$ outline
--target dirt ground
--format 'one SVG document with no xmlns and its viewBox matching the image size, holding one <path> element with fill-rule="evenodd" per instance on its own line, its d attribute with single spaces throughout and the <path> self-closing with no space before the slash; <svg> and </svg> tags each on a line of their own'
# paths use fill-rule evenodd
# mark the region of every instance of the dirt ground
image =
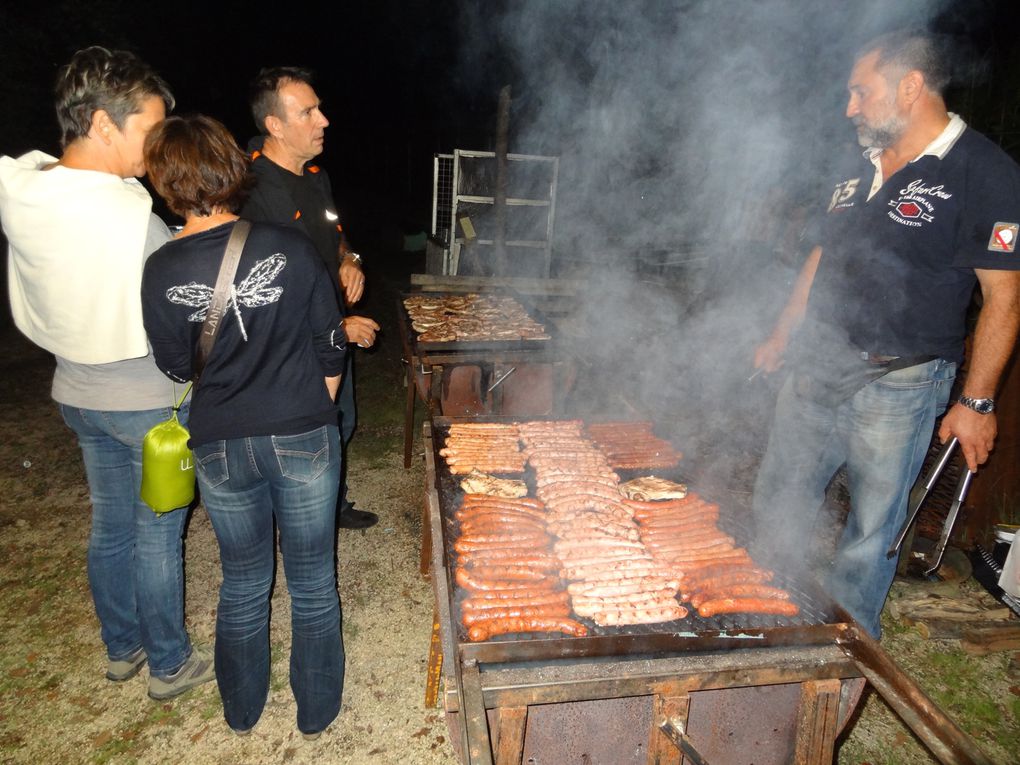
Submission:
<svg viewBox="0 0 1020 765">
<path fill-rule="evenodd" d="M 383 333 L 378 351 L 359 359 L 359 397 L 361 424 L 350 455 L 351 493 L 360 507 L 379 513 L 380 523 L 369 531 L 340 531 L 338 575 L 348 664 L 341 716 L 317 742 L 305 742 L 296 731 L 294 702 L 287 681 L 289 606 L 281 565 L 273 599 L 273 681 L 266 712 L 250 736 L 240 739 L 226 728 L 214 682 L 170 702 L 156 703 L 146 697 L 147 672 L 121 685 L 104 680 L 105 658 L 86 582 L 85 551 L 89 525 L 88 493 L 78 449 L 48 396 L 53 361 L 9 328 L 1 331 L 0 394 L 0 541 L 0 760 L 5 763 L 191 763 L 216 765 L 285 763 L 396 763 L 436 765 L 456 762 L 441 710 L 424 707 L 425 672 L 432 616 L 432 591 L 418 572 L 424 478 L 420 460 L 405 471 L 401 455 L 402 398 L 399 346 L 392 330 Z M 889 621 L 883 645 L 998 763 L 1020 763 L 1020 687 L 1007 671 L 1008 654 L 969 657 L 952 641 L 929 641 Z M 839 765 L 926 764 L 935 762 L 875 694 L 869 694 L 838 754 Z M 190 519 L 185 546 L 188 626 L 196 643 L 211 645 L 220 575 L 215 539 L 204 509 L 198 506 Z M 393 308 L 392 290 L 381 289 L 373 296 L 378 315 Z"/>
</svg>

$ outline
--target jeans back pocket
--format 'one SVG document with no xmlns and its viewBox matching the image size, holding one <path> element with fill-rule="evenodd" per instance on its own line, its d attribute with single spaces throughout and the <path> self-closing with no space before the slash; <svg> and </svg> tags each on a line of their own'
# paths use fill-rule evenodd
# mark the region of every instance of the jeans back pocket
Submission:
<svg viewBox="0 0 1020 765">
<path fill-rule="evenodd" d="M 195 461 L 196 473 L 201 482 L 212 488 L 220 486 L 229 479 L 226 451 L 226 440 L 219 440 L 206 443 L 194 448 L 193 453 Z"/>
<path fill-rule="evenodd" d="M 308 483 L 319 477 L 330 466 L 330 450 L 327 426 L 301 434 L 282 436 L 270 436 L 282 476 L 301 483 Z"/>
</svg>

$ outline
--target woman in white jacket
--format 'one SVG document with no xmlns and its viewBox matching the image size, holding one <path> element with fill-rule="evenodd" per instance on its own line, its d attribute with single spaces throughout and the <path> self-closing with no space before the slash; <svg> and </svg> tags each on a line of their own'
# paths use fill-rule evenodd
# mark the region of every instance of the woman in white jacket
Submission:
<svg viewBox="0 0 1020 765">
<path fill-rule="evenodd" d="M 9 242 L 9 292 L 14 322 L 28 338 L 57 357 L 52 393 L 67 424 L 78 435 L 93 503 L 88 554 L 89 583 L 108 656 L 107 679 L 127 681 L 149 662 L 149 695 L 156 699 L 170 698 L 214 677 L 211 651 L 193 647 L 184 626 L 182 538 L 187 508 L 158 516 L 140 501 L 141 441 L 150 427 L 170 416 L 175 390 L 153 363 L 142 322 L 140 286 L 145 257 L 170 237 L 165 225 L 151 210 L 152 200 L 137 178 L 144 175 L 143 144 L 148 133 L 175 103 L 165 82 L 133 54 L 93 47 L 78 52 L 57 78 L 56 107 L 63 151 L 59 159 L 40 151 L 0 159 L 0 220 Z"/>
</svg>

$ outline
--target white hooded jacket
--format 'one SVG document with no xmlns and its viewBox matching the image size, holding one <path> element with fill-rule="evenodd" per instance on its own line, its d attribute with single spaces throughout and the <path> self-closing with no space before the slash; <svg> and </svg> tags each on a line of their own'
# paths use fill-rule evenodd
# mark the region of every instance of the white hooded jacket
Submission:
<svg viewBox="0 0 1020 765">
<path fill-rule="evenodd" d="M 123 179 L 108 173 L 58 167 L 42 170 L 57 160 L 42 151 L 32 151 L 18 158 L 0 157 L 0 220 L 9 242 L 8 273 L 11 308 L 16 325 L 31 341 L 60 357 L 80 364 L 102 364 L 146 356 L 148 348 L 142 321 L 140 290 L 146 236 L 152 204 L 150 195 L 136 179 Z"/>
</svg>

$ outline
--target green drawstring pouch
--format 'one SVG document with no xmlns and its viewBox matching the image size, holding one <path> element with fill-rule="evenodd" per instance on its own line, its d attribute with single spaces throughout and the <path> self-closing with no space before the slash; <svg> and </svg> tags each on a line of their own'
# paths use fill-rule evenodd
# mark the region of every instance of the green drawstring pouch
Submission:
<svg viewBox="0 0 1020 765">
<path fill-rule="evenodd" d="M 142 462 L 141 499 L 158 515 L 192 504 L 195 494 L 195 474 L 192 453 L 187 444 L 190 437 L 189 431 L 178 421 L 178 411 L 193 386 L 189 383 L 169 419 L 152 427 L 144 436 L 142 450 Z"/>
</svg>

